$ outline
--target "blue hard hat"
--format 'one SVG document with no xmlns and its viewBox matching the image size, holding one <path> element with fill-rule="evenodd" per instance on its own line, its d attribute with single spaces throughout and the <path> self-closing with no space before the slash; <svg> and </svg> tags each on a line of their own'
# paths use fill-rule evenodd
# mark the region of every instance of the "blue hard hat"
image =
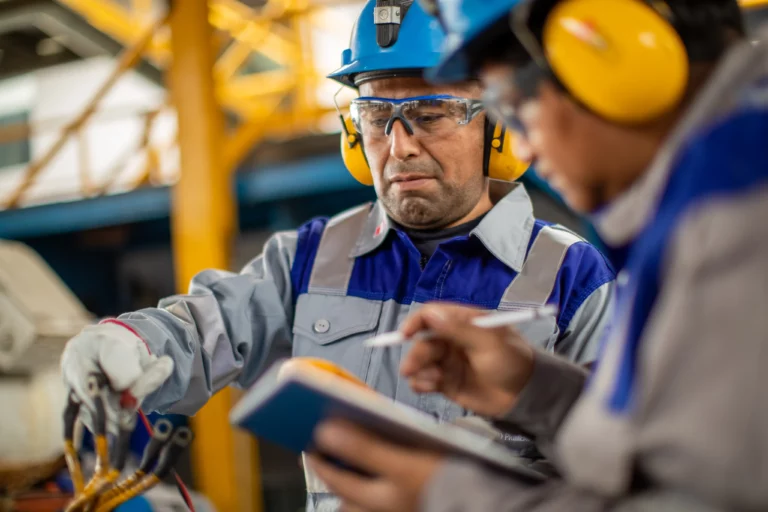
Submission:
<svg viewBox="0 0 768 512">
<path fill-rule="evenodd" d="M 418 2 L 378 2 L 382 4 L 396 4 L 392 6 L 377 7 L 377 0 L 369 0 L 365 5 L 353 29 L 349 47 L 342 52 L 342 66 L 327 77 L 351 87 L 356 87 L 360 82 L 355 80 L 358 75 L 370 73 L 370 77 L 398 76 L 411 74 L 421 76 L 426 69 L 435 66 L 439 61 L 445 34 L 438 20 L 426 13 Z"/>
<path fill-rule="evenodd" d="M 436 5 L 442 25 L 447 32 L 440 61 L 425 76 L 430 80 L 436 82 L 460 81 L 469 78 L 472 72 L 470 59 L 467 50 L 471 43 L 502 18 L 508 16 L 510 12 L 522 0 L 432 0 Z"/>
</svg>

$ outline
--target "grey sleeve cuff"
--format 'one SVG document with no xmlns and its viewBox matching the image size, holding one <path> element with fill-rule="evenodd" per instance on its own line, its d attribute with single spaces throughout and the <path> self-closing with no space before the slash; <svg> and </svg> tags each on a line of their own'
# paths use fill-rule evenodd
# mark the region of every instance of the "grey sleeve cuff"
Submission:
<svg viewBox="0 0 768 512">
<path fill-rule="evenodd" d="M 428 483 L 422 494 L 419 512 L 596 512 L 609 510 L 609 501 L 600 496 L 572 486 L 561 480 L 555 479 L 536 485 L 517 480 L 512 476 L 495 472 L 477 465 L 456 459 L 449 459 L 440 468 Z M 633 507 L 630 502 L 626 506 L 617 508 L 623 512 L 654 511 L 658 509 L 653 506 L 645 507 Z M 657 510 L 666 511 L 677 510 L 684 511 L 695 510 L 691 508 L 676 509 L 668 507 Z M 656 505 L 665 501 L 649 502 Z"/>
<path fill-rule="evenodd" d="M 540 449 L 551 444 L 561 424 L 580 395 L 588 376 L 587 370 L 554 355 L 541 351 L 536 351 L 532 376 L 520 395 L 516 404 L 506 415 L 495 422 L 495 427 L 505 430 L 511 429 L 535 438 Z"/>
<path fill-rule="evenodd" d="M 515 481 L 513 477 L 506 477 L 483 467 L 461 459 L 450 458 L 446 460 L 429 481 L 422 494 L 419 512 L 498 512 L 503 510 L 508 496 L 513 496 L 531 487 L 528 483 Z"/>
</svg>

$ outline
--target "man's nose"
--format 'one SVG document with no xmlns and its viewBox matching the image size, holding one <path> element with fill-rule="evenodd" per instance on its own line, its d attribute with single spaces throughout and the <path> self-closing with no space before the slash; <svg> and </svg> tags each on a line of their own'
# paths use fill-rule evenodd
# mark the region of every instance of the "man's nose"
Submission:
<svg viewBox="0 0 768 512">
<path fill-rule="evenodd" d="M 405 126 L 401 120 L 397 119 L 393 123 L 391 131 L 389 135 L 390 145 L 390 153 L 393 158 L 403 161 L 420 155 L 420 146 L 416 138 L 408 133 Z"/>
</svg>

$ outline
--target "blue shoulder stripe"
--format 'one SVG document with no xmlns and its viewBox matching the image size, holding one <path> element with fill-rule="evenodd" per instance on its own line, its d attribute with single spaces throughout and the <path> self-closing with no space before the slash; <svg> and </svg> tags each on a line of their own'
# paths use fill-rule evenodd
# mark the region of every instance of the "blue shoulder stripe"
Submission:
<svg viewBox="0 0 768 512">
<path fill-rule="evenodd" d="M 291 270 L 291 279 L 293 303 L 295 304 L 300 294 L 306 293 L 309 283 L 312 269 L 318 248 L 323 232 L 328 221 L 328 217 L 322 217 L 313 219 L 301 226 L 298 230 L 298 238 L 296 252 Z"/>
<path fill-rule="evenodd" d="M 682 149 L 675 167 L 671 170 L 668 183 L 655 217 L 631 246 L 626 268 L 636 278 L 635 289 L 626 291 L 634 293 L 633 306 L 618 375 L 608 403 L 611 410 L 620 412 L 630 410 L 634 394 L 639 344 L 649 317 L 662 287 L 663 261 L 674 233 L 686 215 L 693 213 L 699 204 L 716 197 L 725 200 L 738 201 L 739 196 L 759 187 L 768 185 L 768 138 L 768 111 L 764 108 L 740 111 L 710 127 Z M 754 219 L 760 223 L 764 219 Z"/>
<path fill-rule="evenodd" d="M 561 333 L 565 333 L 576 313 L 583 304 L 596 290 L 615 279 L 615 272 L 605 256 L 598 249 L 586 242 L 577 242 L 569 248 L 559 270 L 555 287 L 548 301 L 551 304 L 558 304 L 559 310 L 558 326 Z"/>
</svg>

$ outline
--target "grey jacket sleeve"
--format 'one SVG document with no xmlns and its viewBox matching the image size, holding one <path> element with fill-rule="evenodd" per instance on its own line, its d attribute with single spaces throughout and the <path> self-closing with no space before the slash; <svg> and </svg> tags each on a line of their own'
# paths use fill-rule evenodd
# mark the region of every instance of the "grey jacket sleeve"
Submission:
<svg viewBox="0 0 768 512">
<path fill-rule="evenodd" d="M 515 406 L 502 418 L 493 424 L 502 431 L 522 433 L 534 440 L 539 451 L 550 460 L 555 456 L 553 446 L 555 437 L 566 416 L 580 396 L 588 376 L 587 370 L 560 357 L 541 351 L 536 351 L 533 372 L 528 383 L 521 393 Z"/>
<path fill-rule="evenodd" d="M 477 466 L 456 460 L 449 461 L 434 477 L 424 495 L 422 511 L 522 512 L 694 510 L 764 510 L 768 501 L 766 462 L 768 458 L 768 400 L 763 384 L 768 360 L 766 338 L 768 315 L 763 313 L 768 300 L 768 224 L 749 220 L 768 218 L 767 192 L 746 199 L 699 208 L 678 229 L 664 266 L 663 285 L 639 345 L 641 360 L 635 411 L 627 420 L 627 438 L 606 443 L 597 426 L 612 419 L 611 413 L 600 407 L 580 409 L 590 399 L 604 400 L 592 386 L 576 403 L 557 440 L 558 453 L 571 464 L 563 470 L 566 480 L 554 481 L 542 487 L 530 487 Z M 601 459 L 604 453 L 629 458 L 628 465 L 639 470 L 652 486 L 644 495 L 633 495 L 630 485 L 609 498 L 584 490 L 599 489 L 606 475 L 589 468 L 579 468 L 580 459 L 568 453 Z M 608 365 L 598 371 L 613 372 Z"/>
<path fill-rule="evenodd" d="M 295 231 L 274 234 L 266 244 L 263 253 L 252 261 L 239 273 L 216 270 L 206 270 L 196 275 L 191 282 L 188 294 L 169 297 L 161 300 L 157 308 L 150 308 L 122 315 L 118 318 L 134 329 L 146 341 L 152 353 L 168 355 L 176 362 L 173 374 L 159 390 L 146 398 L 143 405 L 144 409 L 191 415 L 201 408 L 213 394 L 234 381 L 244 386 L 255 380 L 275 351 L 290 351 L 293 308 L 291 269 L 295 255 L 298 235 Z"/>
<path fill-rule="evenodd" d="M 592 364 L 597 358 L 600 344 L 609 328 L 609 324 L 612 317 L 612 308 L 615 295 L 615 281 L 611 280 L 598 288 L 586 299 L 573 316 L 564 334 L 558 341 L 555 347 L 555 352 L 573 362 L 584 365 Z"/>
<path fill-rule="evenodd" d="M 727 508 L 719 508 L 683 491 L 676 490 L 652 489 L 617 501 L 609 500 L 588 491 L 570 486 L 560 479 L 535 486 L 515 480 L 506 475 L 485 468 L 481 468 L 470 462 L 454 459 L 444 463 L 430 482 L 422 496 L 420 512 L 610 512 L 727 512 Z"/>
</svg>

